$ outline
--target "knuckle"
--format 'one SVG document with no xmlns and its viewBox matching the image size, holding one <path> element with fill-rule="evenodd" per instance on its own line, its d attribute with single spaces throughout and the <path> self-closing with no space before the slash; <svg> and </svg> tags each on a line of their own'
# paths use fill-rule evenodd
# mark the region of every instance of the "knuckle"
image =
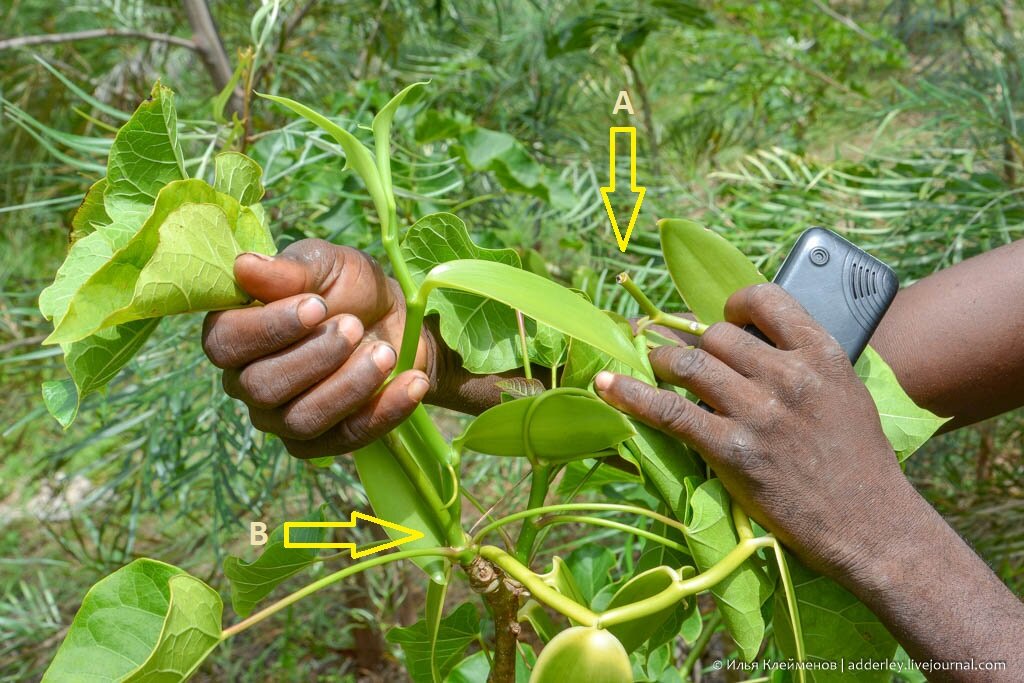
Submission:
<svg viewBox="0 0 1024 683">
<path fill-rule="evenodd" d="M 357 449 L 372 441 L 374 437 L 373 420 L 369 419 L 367 420 L 347 420 L 338 426 L 338 446 L 341 451 L 349 451 Z"/>
<path fill-rule="evenodd" d="M 214 366 L 223 369 L 229 368 L 234 364 L 235 356 L 232 345 L 225 343 L 223 338 L 225 322 L 219 322 L 219 316 L 211 315 L 206 319 L 202 336 L 202 347 L 204 352 Z"/>
<path fill-rule="evenodd" d="M 312 439 L 323 433 L 330 425 L 330 420 L 328 412 L 319 400 L 305 400 L 300 405 L 284 411 L 283 422 L 286 432 L 290 435 L 300 439 Z"/>
<path fill-rule="evenodd" d="M 682 378 L 688 378 L 698 376 L 703 372 L 707 365 L 707 356 L 705 352 L 695 349 L 689 350 L 680 350 L 673 354 L 669 362 L 669 368 L 673 375 Z"/>
<path fill-rule="evenodd" d="M 292 307 L 287 315 L 269 315 L 265 317 L 264 323 L 260 326 L 257 339 L 257 347 L 267 349 L 276 349 L 290 341 L 294 334 L 296 326 L 300 325 L 297 313 L 296 306 Z"/>
<path fill-rule="evenodd" d="M 721 349 L 729 344 L 733 335 L 733 331 L 737 329 L 734 325 L 724 322 L 716 322 L 708 327 L 702 336 L 700 342 L 700 347 L 712 352 L 717 349 Z"/>
<path fill-rule="evenodd" d="M 279 405 L 288 398 L 286 385 L 279 373 L 266 371 L 260 368 L 245 368 L 239 378 L 239 384 L 248 397 L 248 403 L 259 408 L 272 408 Z"/>
<path fill-rule="evenodd" d="M 737 429 L 731 431 L 725 441 L 724 448 L 728 461 L 741 469 L 748 470 L 759 463 L 759 450 L 754 439 L 750 433 L 743 429 Z"/>
<path fill-rule="evenodd" d="M 786 295 L 782 287 L 774 283 L 764 283 L 754 287 L 749 296 L 749 302 L 752 309 L 762 309 L 769 310 L 779 306 L 782 300 L 786 299 Z"/>
</svg>

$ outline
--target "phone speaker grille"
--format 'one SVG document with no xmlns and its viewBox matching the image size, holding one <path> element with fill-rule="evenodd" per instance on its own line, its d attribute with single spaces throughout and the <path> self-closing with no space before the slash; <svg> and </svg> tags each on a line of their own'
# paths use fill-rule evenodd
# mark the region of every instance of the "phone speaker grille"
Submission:
<svg viewBox="0 0 1024 683">
<path fill-rule="evenodd" d="M 882 303 L 879 297 L 879 288 L 882 283 L 883 274 L 875 263 L 856 254 L 849 254 L 844 265 L 844 271 L 845 279 L 848 285 L 846 289 L 847 299 L 853 314 L 863 326 L 870 327 L 870 321 L 875 319 L 881 314 Z"/>
</svg>

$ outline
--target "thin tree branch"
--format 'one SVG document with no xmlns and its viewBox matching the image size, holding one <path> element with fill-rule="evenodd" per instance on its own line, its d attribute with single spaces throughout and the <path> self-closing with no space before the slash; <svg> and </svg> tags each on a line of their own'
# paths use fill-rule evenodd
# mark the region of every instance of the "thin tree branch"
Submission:
<svg viewBox="0 0 1024 683">
<path fill-rule="evenodd" d="M 63 33 L 23 36 L 0 40 L 0 51 L 43 44 L 55 44 L 100 38 L 132 38 L 156 42 L 161 42 L 196 51 L 200 49 L 194 41 L 176 36 L 152 32 L 109 28 L 94 29 Z"/>
<path fill-rule="evenodd" d="M 230 81 L 234 70 L 218 29 L 206 0 L 182 0 L 192 31 L 197 51 L 211 78 L 217 91 L 223 90 Z M 226 113 L 230 114 L 234 112 L 241 113 L 243 109 L 243 94 L 240 89 L 236 89 L 229 102 Z"/>
</svg>

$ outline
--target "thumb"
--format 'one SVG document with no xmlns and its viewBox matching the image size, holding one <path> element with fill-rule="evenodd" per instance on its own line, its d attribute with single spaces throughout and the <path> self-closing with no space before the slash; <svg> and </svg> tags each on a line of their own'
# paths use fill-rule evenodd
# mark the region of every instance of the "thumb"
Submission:
<svg viewBox="0 0 1024 683">
<path fill-rule="evenodd" d="M 295 260 L 269 256 L 254 252 L 247 252 L 239 255 L 235 260 L 234 269 L 235 278 L 241 288 L 254 298 L 264 303 L 269 303 L 298 294 L 315 290 L 306 287 L 310 279 L 303 265 Z"/>
<path fill-rule="evenodd" d="M 239 285 L 251 296 L 265 304 L 302 293 L 314 293 L 324 298 L 331 315 L 346 313 L 355 315 L 367 324 L 376 321 L 394 305 L 392 292 L 385 275 L 374 259 L 360 251 L 317 239 L 306 239 L 295 242 L 273 257 L 250 252 L 239 255 L 234 264 L 235 277 Z"/>
</svg>

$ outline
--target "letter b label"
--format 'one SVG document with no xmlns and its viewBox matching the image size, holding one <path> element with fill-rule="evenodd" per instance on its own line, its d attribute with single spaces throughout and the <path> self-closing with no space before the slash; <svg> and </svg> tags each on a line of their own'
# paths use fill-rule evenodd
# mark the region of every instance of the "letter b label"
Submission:
<svg viewBox="0 0 1024 683">
<path fill-rule="evenodd" d="M 261 546 L 266 544 L 268 539 L 266 532 L 267 527 L 265 523 L 261 522 L 252 522 L 250 525 L 250 543 L 254 546 Z"/>
</svg>

